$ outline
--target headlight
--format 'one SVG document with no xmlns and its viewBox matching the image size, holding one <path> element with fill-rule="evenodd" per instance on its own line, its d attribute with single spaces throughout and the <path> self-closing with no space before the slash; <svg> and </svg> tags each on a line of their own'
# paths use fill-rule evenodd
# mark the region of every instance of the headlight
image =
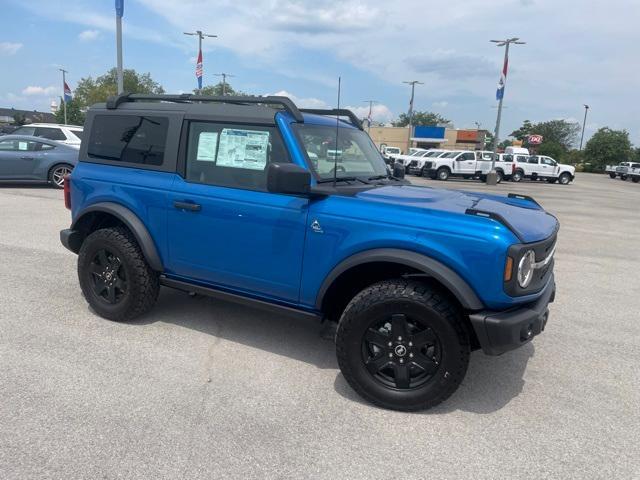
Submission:
<svg viewBox="0 0 640 480">
<path fill-rule="evenodd" d="M 518 265 L 517 277 L 518 283 L 521 288 L 527 288 L 531 282 L 533 275 L 534 270 L 533 266 L 535 263 L 535 252 L 532 250 L 528 250 L 522 257 Z"/>
</svg>

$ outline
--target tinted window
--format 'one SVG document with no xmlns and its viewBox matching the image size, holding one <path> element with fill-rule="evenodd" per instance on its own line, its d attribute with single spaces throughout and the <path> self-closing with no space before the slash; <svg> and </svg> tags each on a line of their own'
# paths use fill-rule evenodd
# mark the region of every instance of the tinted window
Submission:
<svg viewBox="0 0 640 480">
<path fill-rule="evenodd" d="M 528 160 L 528 163 L 533 164 L 538 164 L 538 157 L 534 156 L 530 156 Z"/>
<path fill-rule="evenodd" d="M 513 162 L 513 156 L 509 154 L 506 154 L 502 156 L 502 161 L 505 162 Z"/>
<path fill-rule="evenodd" d="M 37 143 L 37 145 L 36 149 L 39 150 L 43 151 L 47 150 L 51 150 L 55 148 L 55 146 L 43 143 Z"/>
<path fill-rule="evenodd" d="M 281 163 L 290 162 L 287 152 L 276 129 L 272 127 L 264 127 L 225 125 L 202 122 L 190 122 L 189 129 L 186 168 L 186 179 L 193 182 L 253 190 L 266 190 L 266 169 L 268 164 L 274 162 Z"/>
<path fill-rule="evenodd" d="M 136 164 L 159 165 L 163 163 L 168 125 L 168 119 L 163 117 L 128 115 L 97 115 L 93 121 L 88 148 L 88 156 L 92 158 L 126 162 Z"/>
<path fill-rule="evenodd" d="M 46 138 L 52 140 L 62 140 L 62 141 L 66 140 L 66 137 L 62 131 L 58 128 L 36 127 L 34 135 L 40 137 Z"/>
<path fill-rule="evenodd" d="M 462 155 L 460 159 L 465 160 L 474 160 L 475 158 L 475 154 L 470 152 L 467 152 Z"/>
<path fill-rule="evenodd" d="M 0 151 L 34 151 L 38 150 L 38 145 L 42 145 L 38 142 L 19 140 L 5 140 L 0 142 Z"/>
<path fill-rule="evenodd" d="M 73 134 L 80 139 L 84 138 L 83 137 L 83 131 L 81 130 L 71 130 L 72 134 Z"/>
<path fill-rule="evenodd" d="M 18 135 L 34 135 L 35 133 L 35 127 L 24 126 L 16 129 L 13 133 L 13 134 Z"/>
</svg>

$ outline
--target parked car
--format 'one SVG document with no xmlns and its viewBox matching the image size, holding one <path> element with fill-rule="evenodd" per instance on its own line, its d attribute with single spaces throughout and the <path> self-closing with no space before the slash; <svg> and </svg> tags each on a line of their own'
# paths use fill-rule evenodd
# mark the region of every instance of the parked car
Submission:
<svg viewBox="0 0 640 480">
<path fill-rule="evenodd" d="M 34 124 L 25 125 L 20 127 L 12 133 L 16 135 L 28 135 L 45 138 L 50 140 L 54 140 L 62 143 L 79 147 L 82 139 L 83 127 L 80 126 L 42 123 L 32 123 Z"/>
<path fill-rule="evenodd" d="M 553 271 L 558 221 L 531 198 L 519 195 L 500 196 L 415 186 L 388 175 L 384 161 L 354 113 L 341 110 L 300 110 L 286 97 L 212 97 L 187 95 L 120 95 L 87 111 L 87 136 L 80 149 L 80 161 L 65 187 L 65 205 L 71 209 L 71 226 L 59 233 L 64 246 L 78 255 L 78 277 L 82 293 L 96 314 L 111 320 L 128 321 L 149 311 L 156 301 L 160 285 L 263 308 L 279 315 L 291 315 L 338 323 L 335 338 L 338 364 L 347 382 L 364 399 L 388 409 L 411 410 L 430 408 L 445 400 L 458 388 L 466 373 L 471 349 L 479 349 L 494 356 L 528 343 L 545 328 L 556 292 Z M 323 145 L 327 138 L 342 152 L 339 172 Z"/>
<path fill-rule="evenodd" d="M 12 133 L 18 128 L 17 126 L 9 125 L 4 125 L 0 126 L 0 136 L 7 135 Z"/>
<path fill-rule="evenodd" d="M 615 179 L 616 177 L 620 177 L 620 179 L 625 180 L 627 179 L 632 169 L 636 168 L 640 168 L 640 163 L 636 162 L 622 162 L 615 166 L 611 166 L 607 165 L 604 171 L 609 174 L 610 178 Z"/>
<path fill-rule="evenodd" d="M 401 149 L 397 147 L 386 147 L 382 149 L 382 155 L 386 163 L 390 165 L 393 165 L 394 161 L 394 156 L 399 155 L 403 154 L 402 153 Z"/>
<path fill-rule="evenodd" d="M 526 161 L 520 161 L 519 157 L 512 175 L 511 180 L 515 182 L 519 182 L 525 178 L 533 180 L 545 180 L 551 183 L 557 182 L 563 185 L 570 184 L 575 178 L 575 167 L 570 165 L 560 164 L 551 157 L 540 155 L 532 155 L 526 158 Z"/>
<path fill-rule="evenodd" d="M 420 176 L 426 176 L 425 166 L 427 162 L 431 159 L 436 158 L 443 155 L 449 151 L 437 149 L 433 149 L 427 151 L 416 157 L 407 162 L 406 167 L 409 174 Z"/>
<path fill-rule="evenodd" d="M 633 181 L 631 182 L 636 183 L 640 182 L 640 164 L 635 164 L 638 166 L 634 167 L 632 166 L 631 170 L 628 172 L 628 176 Z"/>
<path fill-rule="evenodd" d="M 422 150 L 417 150 L 407 155 L 393 155 L 392 158 L 394 164 L 398 164 L 400 165 L 407 166 L 410 161 L 416 158 L 419 158 L 423 156 L 427 153 L 427 150 L 421 149 Z"/>
<path fill-rule="evenodd" d="M 424 163 L 421 172 L 433 179 L 446 180 L 451 177 L 475 178 L 484 180 L 491 169 L 493 153 L 488 151 L 475 151 L 468 150 L 464 151 L 450 151 L 428 159 Z M 496 161 L 496 169 L 499 173 L 497 178 L 500 183 L 506 174 L 508 167 L 501 163 Z"/>
<path fill-rule="evenodd" d="M 78 160 L 78 149 L 68 145 L 38 137 L 12 134 L 0 137 L 0 181 L 7 182 L 7 181 L 24 183 L 49 183 L 57 188 L 62 188 L 64 183 L 64 177 L 72 171 Z"/>
</svg>

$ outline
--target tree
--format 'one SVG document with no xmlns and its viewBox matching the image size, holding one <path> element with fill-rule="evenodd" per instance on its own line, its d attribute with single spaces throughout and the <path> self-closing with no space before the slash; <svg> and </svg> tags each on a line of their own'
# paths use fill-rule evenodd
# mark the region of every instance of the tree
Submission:
<svg viewBox="0 0 640 480">
<path fill-rule="evenodd" d="M 506 148 L 507 147 L 512 146 L 512 142 L 509 140 L 503 140 L 502 142 L 498 143 L 497 148 L 500 150 L 505 150 Z"/>
<path fill-rule="evenodd" d="M 569 122 L 565 120 L 552 120 L 533 124 L 530 120 L 525 120 L 520 128 L 509 135 L 522 141 L 527 145 L 527 139 L 530 134 L 537 134 L 543 136 L 543 144 L 547 142 L 556 144 L 561 146 L 564 153 L 570 149 L 576 141 L 581 128 L 578 122 Z"/>
<path fill-rule="evenodd" d="M 81 111 L 79 103 L 76 99 L 72 99 L 71 101 L 67 102 L 66 106 L 67 118 L 67 124 L 76 125 L 84 125 L 85 116 L 83 112 Z M 64 107 L 61 103 L 55 114 L 56 122 L 61 124 L 64 123 L 65 118 L 64 113 Z"/>
<path fill-rule="evenodd" d="M 567 151 L 563 146 L 558 143 L 554 141 L 545 141 L 537 148 L 537 153 L 540 155 L 544 155 L 549 156 L 559 161 L 563 160 Z"/>
<path fill-rule="evenodd" d="M 494 135 L 491 132 L 487 131 L 485 132 L 484 143 L 484 148 L 492 148 L 493 146 Z"/>
<path fill-rule="evenodd" d="M 223 96 L 223 86 L 224 88 L 225 94 L 230 96 L 235 95 L 241 96 L 248 95 L 245 93 L 240 91 L 236 91 L 231 85 L 231 84 L 227 82 L 225 87 L 222 82 L 216 83 L 218 84 L 205 86 L 200 90 L 199 94 L 207 96 Z M 194 89 L 194 94 L 198 94 L 198 90 Z"/>
<path fill-rule="evenodd" d="M 533 128 L 533 124 L 529 120 L 525 120 L 520 128 L 512 132 L 510 136 L 524 142 L 530 134 L 534 133 Z"/>
<path fill-rule="evenodd" d="M 588 140 L 584 152 L 585 160 L 591 163 L 593 167 L 602 168 L 609 164 L 616 164 L 620 162 L 629 160 L 632 156 L 633 152 L 628 132 L 625 130 L 613 130 L 607 127 L 602 127 Z"/>
<path fill-rule="evenodd" d="M 116 68 L 113 68 L 106 73 L 98 77 L 94 80 L 92 77 L 82 78 L 75 89 L 75 93 L 74 100 L 77 101 L 80 109 L 84 110 L 93 104 L 106 101 L 107 97 L 117 93 L 117 73 Z M 150 73 L 138 74 L 134 69 L 125 69 L 123 73 L 123 86 L 125 92 L 134 93 L 161 94 L 165 92 L 162 86 L 151 78 Z"/>
<path fill-rule="evenodd" d="M 413 126 L 436 126 L 440 124 L 448 124 L 450 121 L 437 113 L 424 111 L 413 111 Z M 395 127 L 405 127 L 409 125 L 409 118 L 407 114 L 404 113 L 399 116 L 398 120 L 391 123 Z"/>
</svg>

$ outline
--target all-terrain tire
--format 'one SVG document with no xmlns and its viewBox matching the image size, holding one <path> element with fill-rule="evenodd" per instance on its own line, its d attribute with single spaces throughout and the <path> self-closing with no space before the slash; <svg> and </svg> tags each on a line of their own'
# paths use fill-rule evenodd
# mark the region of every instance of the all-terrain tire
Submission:
<svg viewBox="0 0 640 480">
<path fill-rule="evenodd" d="M 445 296 L 425 284 L 414 280 L 396 279 L 383 281 L 367 287 L 353 298 L 342 314 L 336 336 L 337 359 L 342 373 L 349 384 L 360 396 L 374 404 L 385 408 L 404 411 L 424 410 L 434 407 L 452 395 L 464 378 L 468 365 L 470 348 L 469 335 L 459 311 Z M 406 342 L 413 338 L 416 345 L 405 343 L 407 347 L 404 358 L 406 365 L 416 360 L 423 361 L 427 355 L 433 355 L 433 370 L 425 376 L 415 363 L 411 365 L 411 371 L 423 374 L 423 379 L 405 388 L 397 388 L 398 379 L 391 385 L 378 373 L 370 372 L 370 351 L 366 349 L 366 342 L 373 329 L 390 317 L 394 320 L 398 316 L 407 318 L 413 324 L 412 328 L 420 327 L 434 335 L 434 350 L 415 350 L 419 343 L 418 336 L 407 335 Z M 380 359 L 391 357 L 400 344 L 394 333 L 393 322 L 388 333 L 394 338 L 383 336 L 384 341 L 389 340 L 388 351 L 384 351 Z M 383 368 L 392 368 L 393 372 L 399 363 L 390 363 Z M 374 334 L 386 331 L 384 326 L 381 330 L 373 330 Z M 437 351 L 439 356 L 428 352 Z"/>
<path fill-rule="evenodd" d="M 131 320 L 149 311 L 156 302 L 160 287 L 158 274 L 150 267 L 134 237 L 125 227 L 99 229 L 89 235 L 84 241 L 79 252 L 78 261 L 78 275 L 80 284 L 84 297 L 96 313 L 107 319 L 115 321 L 126 321 Z M 100 253 L 106 251 L 111 259 L 117 260 L 119 265 L 117 274 L 126 280 L 126 289 L 120 292 L 119 297 L 115 303 L 111 303 L 96 291 L 95 260 Z"/>
</svg>

